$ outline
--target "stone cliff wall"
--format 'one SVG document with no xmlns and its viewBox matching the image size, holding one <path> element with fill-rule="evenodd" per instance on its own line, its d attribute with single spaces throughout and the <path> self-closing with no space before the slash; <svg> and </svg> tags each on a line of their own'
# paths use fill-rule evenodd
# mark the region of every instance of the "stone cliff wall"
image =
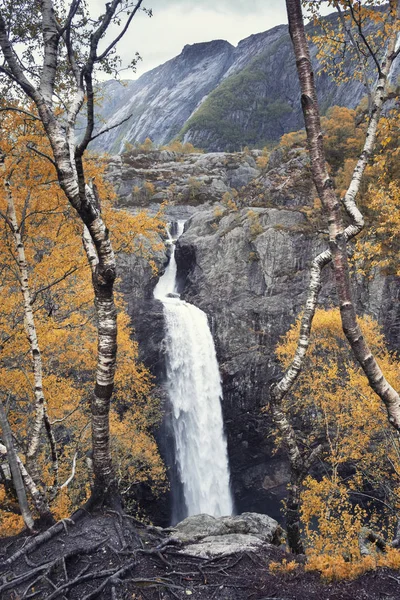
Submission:
<svg viewBox="0 0 400 600">
<path fill-rule="evenodd" d="M 236 207 L 230 208 L 220 202 L 212 203 L 208 194 L 206 203 L 191 207 L 176 205 L 167 209 L 169 219 L 188 218 L 185 230 L 177 245 L 176 255 L 181 296 L 205 311 L 209 318 L 216 346 L 224 392 L 223 409 L 231 468 L 233 489 L 237 511 L 258 511 L 277 517 L 289 473 L 283 454 L 274 454 L 269 415 L 262 409 L 267 405 L 269 384 L 280 372 L 273 352 L 277 342 L 293 323 L 303 307 L 309 275 L 308 268 L 314 254 L 326 246 L 326 234 L 316 223 L 309 208 L 314 194 L 307 172 L 306 159 L 301 152 L 288 157 L 285 163 L 279 153 L 272 156 L 268 170 L 262 172 L 254 167 L 256 176 L 239 191 Z M 164 382 L 165 378 L 162 305 L 151 296 L 156 280 L 144 261 L 133 256 L 120 257 L 122 285 L 136 331 L 142 358 L 156 376 L 159 394 L 165 400 Z M 381 323 L 391 348 L 398 348 L 400 337 L 399 279 L 376 274 L 370 281 L 356 279 L 356 294 L 360 311 L 373 315 Z M 336 302 L 330 267 L 323 274 L 322 306 L 331 306 Z M 164 456 L 170 461 L 168 432 L 161 428 L 158 438 Z M 223 164 L 229 155 L 203 155 L 203 164 Z M 161 270 L 168 257 L 160 253 L 157 258 Z M 223 170 L 216 177 L 230 189 Z M 177 168 L 182 179 L 182 162 Z"/>
</svg>

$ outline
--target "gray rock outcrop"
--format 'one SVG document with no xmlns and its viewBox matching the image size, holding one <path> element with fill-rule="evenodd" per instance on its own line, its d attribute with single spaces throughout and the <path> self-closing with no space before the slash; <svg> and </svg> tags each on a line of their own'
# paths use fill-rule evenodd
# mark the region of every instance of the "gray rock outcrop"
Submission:
<svg viewBox="0 0 400 600">
<path fill-rule="evenodd" d="M 176 247 L 179 290 L 182 297 L 205 311 L 208 316 L 216 347 L 223 388 L 223 409 L 232 479 L 231 484 L 237 511 L 265 512 L 278 520 L 288 477 L 288 469 L 283 454 L 275 454 L 268 412 L 263 412 L 268 402 L 269 385 L 281 372 L 275 356 L 275 348 L 280 338 L 290 327 L 303 308 L 309 277 L 309 265 L 315 254 L 327 245 L 327 235 L 315 221 L 310 207 L 315 196 L 307 170 L 307 160 L 303 152 L 295 151 L 284 157 L 279 150 L 271 156 L 269 167 L 263 170 L 240 191 L 236 206 L 230 207 L 223 203 L 217 202 L 188 207 L 175 204 L 167 210 L 178 210 L 177 219 L 189 214 L 185 230 Z M 156 376 L 159 394 L 165 398 L 165 382 L 162 305 L 151 296 L 156 280 L 153 275 L 136 268 L 136 257 L 125 256 L 122 275 L 122 283 L 134 324 L 142 358 Z M 399 277 L 377 274 L 367 281 L 357 274 L 355 278 L 359 314 L 370 313 L 381 325 L 392 349 L 399 348 L 400 338 Z M 211 154 L 189 158 L 190 169 L 200 159 L 204 164 L 204 174 L 208 164 L 221 169 L 219 177 L 229 187 L 226 168 L 221 158 L 231 156 Z M 329 266 L 323 273 L 322 306 L 332 306 L 337 302 Z M 161 431 L 158 440 L 168 463 L 173 465 L 173 458 L 168 456 L 168 449 L 171 445 L 167 431 Z M 177 162 L 175 180 L 182 178 L 181 163 Z M 168 257 L 161 252 L 159 258 L 160 269 Z M 163 168 L 161 161 L 153 167 L 161 172 Z"/>
<path fill-rule="evenodd" d="M 222 199 L 225 193 L 242 188 L 261 174 L 256 162 L 257 152 L 227 153 L 180 153 L 155 150 L 147 153 L 128 152 L 120 156 L 111 156 L 108 169 L 108 178 L 113 184 L 118 195 L 120 205 L 125 207 L 140 208 L 157 208 L 163 202 L 167 201 L 170 206 L 181 207 L 177 214 L 188 218 L 194 211 L 187 208 L 215 202 Z M 173 212 L 168 208 L 169 213 L 173 217 Z"/>
<path fill-rule="evenodd" d="M 192 516 L 177 524 L 174 528 L 169 530 L 172 540 L 183 545 L 183 553 L 206 558 L 246 551 L 254 551 L 266 545 L 279 545 L 282 541 L 282 529 L 276 521 L 265 514 L 249 513 L 244 513 L 237 516 L 230 516 L 217 518 L 204 514 Z"/>
<path fill-rule="evenodd" d="M 114 109 L 103 128 L 107 128 L 120 122 L 128 116 L 133 115 L 130 119 L 119 127 L 101 136 L 92 147 L 110 152 L 122 152 L 125 141 L 129 142 L 142 141 L 149 136 L 156 144 L 162 144 L 174 138 L 200 102 L 218 85 L 226 71 L 232 64 L 233 46 L 224 40 L 216 40 L 211 42 L 186 45 L 179 56 L 144 74 L 136 81 L 126 82 L 126 88 L 108 85 L 104 102 L 106 112 L 110 113 L 107 104 L 112 102 Z"/>
</svg>

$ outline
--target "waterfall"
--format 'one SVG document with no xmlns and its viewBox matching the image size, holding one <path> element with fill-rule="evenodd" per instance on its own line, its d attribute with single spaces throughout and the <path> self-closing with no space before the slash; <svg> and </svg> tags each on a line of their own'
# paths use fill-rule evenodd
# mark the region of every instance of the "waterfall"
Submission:
<svg viewBox="0 0 400 600">
<path fill-rule="evenodd" d="M 233 511 L 233 506 L 229 482 L 229 471 L 226 440 L 224 435 L 221 405 L 222 389 L 215 349 L 206 314 L 198 308 L 181 299 L 176 292 L 176 279 L 177 267 L 175 259 L 175 241 L 168 232 L 171 248 L 171 254 L 169 263 L 164 274 L 160 279 L 154 291 L 154 296 L 163 303 L 166 328 L 167 379 L 168 393 L 172 409 L 172 426 L 175 443 L 175 456 L 183 488 L 183 492 L 186 509 L 184 516 L 205 513 L 215 516 L 230 515 Z M 184 221 L 179 221 L 176 239 L 183 233 Z"/>
</svg>

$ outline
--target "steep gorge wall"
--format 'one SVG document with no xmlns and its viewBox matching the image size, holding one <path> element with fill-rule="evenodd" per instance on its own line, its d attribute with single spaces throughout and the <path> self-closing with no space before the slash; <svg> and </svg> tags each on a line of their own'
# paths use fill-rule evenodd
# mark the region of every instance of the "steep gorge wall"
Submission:
<svg viewBox="0 0 400 600">
<path fill-rule="evenodd" d="M 314 196 L 304 155 L 296 153 L 285 162 L 277 151 L 271 158 L 269 167 L 264 173 L 254 168 L 253 179 L 240 191 L 237 210 L 227 208 L 224 204 L 211 202 L 212 193 L 204 195 L 206 202 L 193 207 L 177 205 L 168 208 L 170 219 L 187 218 L 185 230 L 177 245 L 176 255 L 181 295 L 206 312 L 209 318 L 216 346 L 224 392 L 223 409 L 228 442 L 234 496 L 238 512 L 252 510 L 277 516 L 288 475 L 286 462 L 282 454 L 274 455 L 269 414 L 261 410 L 267 405 L 269 385 L 280 372 L 273 352 L 279 339 L 296 319 L 304 304 L 309 275 L 308 268 L 314 254 L 326 246 L 326 236 L 323 232 L 317 233 L 307 210 Z M 122 285 L 133 321 L 143 360 L 153 370 L 166 411 L 163 330 L 162 305 L 151 296 L 156 280 L 144 261 L 133 256 L 120 257 Z M 392 348 L 398 348 L 400 337 L 399 279 L 378 274 L 368 282 L 357 276 L 356 294 L 360 313 L 367 312 L 380 322 Z M 326 306 L 334 305 L 336 301 L 330 267 L 324 270 L 321 304 Z M 233 162 L 227 155 L 202 155 L 203 163 L 215 164 L 216 159 L 222 170 L 216 178 L 224 178 L 224 168 Z M 163 454 L 170 460 L 168 432 L 162 429 L 159 439 Z M 177 181 L 183 181 L 183 163 L 179 163 Z M 167 257 L 161 252 L 156 258 L 161 268 Z M 187 164 L 189 171 L 198 160 L 192 157 Z M 243 155 L 234 166 L 239 170 L 242 159 L 248 165 Z M 259 189 L 263 189 L 263 198 L 259 198 Z M 212 186 L 211 178 L 205 185 Z"/>
<path fill-rule="evenodd" d="M 184 298 L 197 305 L 208 314 L 213 328 L 224 391 L 223 409 L 228 437 L 234 495 L 239 512 L 245 510 L 264 511 L 275 517 L 288 475 L 285 462 L 280 454 L 274 455 L 269 414 L 261 412 L 268 402 L 269 385 L 280 373 L 274 353 L 278 340 L 289 328 L 303 308 L 309 276 L 308 268 L 313 256 L 325 246 L 326 241 L 307 231 L 307 220 L 302 212 L 280 208 L 253 208 L 252 213 L 257 215 L 257 230 L 247 208 L 235 214 L 227 214 L 217 224 L 213 209 L 193 215 L 176 251 L 178 267 L 182 276 L 182 293 Z M 368 282 L 358 279 L 355 291 L 360 313 L 372 314 L 381 323 L 392 348 L 398 348 L 400 311 L 398 305 L 400 288 L 398 279 L 378 276 Z M 320 305 L 327 307 L 337 304 L 331 269 L 327 268 L 324 273 Z"/>
</svg>

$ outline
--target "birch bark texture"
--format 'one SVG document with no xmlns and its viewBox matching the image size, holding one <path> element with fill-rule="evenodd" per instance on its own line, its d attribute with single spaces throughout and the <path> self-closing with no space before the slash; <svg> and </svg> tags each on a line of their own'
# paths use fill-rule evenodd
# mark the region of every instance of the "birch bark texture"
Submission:
<svg viewBox="0 0 400 600">
<path fill-rule="evenodd" d="M 12 434 L 2 400 L 0 398 L 0 424 L 5 446 L 0 444 L 0 454 L 6 454 L 8 461 L 20 509 L 24 522 L 29 531 L 33 531 L 34 527 L 34 522 L 28 503 L 23 479 L 18 462 L 18 457 L 13 444 Z"/>
<path fill-rule="evenodd" d="M 283 401 L 294 385 L 302 370 L 310 342 L 311 330 L 321 288 L 321 272 L 334 258 L 334 269 L 340 304 L 343 329 L 357 359 L 367 376 L 371 386 L 384 402 L 387 409 L 389 420 L 398 431 L 400 424 L 400 401 L 398 393 L 388 384 L 364 339 L 358 326 L 352 297 L 347 258 L 347 243 L 361 232 L 364 226 L 364 219 L 356 203 L 363 175 L 375 147 L 378 123 L 386 96 L 390 70 L 397 55 L 396 44 L 398 33 L 399 2 L 395 0 L 393 26 L 384 58 L 378 69 L 378 77 L 374 87 L 368 86 L 369 120 L 363 149 L 355 167 L 349 187 L 342 202 L 351 223 L 345 228 L 341 212 L 341 204 L 334 191 L 332 182 L 327 171 L 323 146 L 323 136 L 320 123 L 319 111 L 310 56 L 304 29 L 301 0 L 286 0 L 289 23 L 289 29 L 293 44 L 302 93 L 301 99 L 310 153 L 313 179 L 328 218 L 330 247 L 314 258 L 310 270 L 310 279 L 305 306 L 301 319 L 299 337 L 294 357 L 279 381 L 272 385 L 270 391 L 270 409 L 273 422 L 279 431 L 287 451 L 291 472 L 291 478 L 288 488 L 286 519 L 289 546 L 294 553 L 303 553 L 300 531 L 300 494 L 303 481 L 311 467 L 322 451 L 322 445 L 307 451 L 300 448 L 296 432 L 283 407 Z M 343 15 L 339 2 L 336 7 L 343 23 Z M 364 78 L 367 83 L 369 78 L 364 72 Z M 365 61 L 362 61 L 361 68 L 365 68 Z"/>
<path fill-rule="evenodd" d="M 41 479 L 38 468 L 37 458 L 40 445 L 41 435 L 44 424 L 50 444 L 53 463 L 55 488 L 58 481 L 58 460 L 56 443 L 47 412 L 47 406 L 43 389 L 43 376 L 42 359 L 32 306 L 33 302 L 29 284 L 29 272 L 25 254 L 25 249 L 18 221 L 11 189 L 10 181 L 6 180 L 5 184 L 7 197 L 7 222 L 11 230 L 14 241 L 19 274 L 19 280 L 24 309 L 24 323 L 31 354 L 32 368 L 34 379 L 34 417 L 29 436 L 28 447 L 26 453 L 27 467 L 37 486 L 41 485 Z"/>
<path fill-rule="evenodd" d="M 390 68 L 398 53 L 396 46 L 399 28 L 399 1 L 397 0 L 390 5 L 393 20 L 386 53 L 380 68 L 371 112 L 371 116 L 364 149 L 357 164 L 348 190 L 342 202 L 352 224 L 345 228 L 340 200 L 336 195 L 333 183 L 327 171 L 323 146 L 323 134 L 321 128 L 319 110 L 310 55 L 304 28 L 301 0 L 286 0 L 290 36 L 292 40 L 301 90 L 301 103 L 305 121 L 311 164 L 312 177 L 327 217 L 329 230 L 329 250 L 332 259 L 343 329 L 354 355 L 368 379 L 369 384 L 386 406 L 389 422 L 400 432 L 400 398 L 398 392 L 387 382 L 358 325 L 352 293 L 347 254 L 347 242 L 361 231 L 364 225 L 363 217 L 356 204 L 355 200 L 366 165 L 374 147 L 376 136 L 376 130 L 385 96 Z"/>
<path fill-rule="evenodd" d="M 56 168 L 59 183 L 67 199 L 76 211 L 92 243 L 97 259 L 92 275 L 98 331 L 98 345 L 96 379 L 91 401 L 94 484 L 92 498 L 103 501 L 105 496 L 117 498 L 112 465 L 110 446 L 109 415 L 111 397 L 113 392 L 117 350 L 117 322 L 113 291 L 116 274 L 116 262 L 108 231 L 99 207 L 87 190 L 83 161 L 83 156 L 94 134 L 94 96 L 93 75 L 95 68 L 112 68 L 114 47 L 128 29 L 133 18 L 141 7 L 142 1 L 114 0 L 104 4 L 104 11 L 98 19 L 90 20 L 81 19 L 85 9 L 84 0 L 71 0 L 64 16 L 58 9 L 58 5 L 52 0 L 41 0 L 40 4 L 33 7 L 28 3 L 26 9 L 36 11 L 39 7 L 41 23 L 36 41 L 43 57 L 39 70 L 34 71 L 24 66 L 18 55 L 18 47 L 14 47 L 9 19 L 15 19 L 15 9 L 11 0 L 5 0 L 4 8 L 0 8 L 0 47 L 3 61 L 0 70 L 13 84 L 18 86 L 35 106 L 49 141 L 53 156 L 49 158 Z M 77 117 L 85 102 L 87 111 L 86 123 L 82 141 L 77 145 L 74 134 Z M 72 83 L 63 98 L 64 112 L 60 110 L 60 102 L 55 100 L 62 87 L 57 87 L 65 75 L 66 70 Z M 110 41 L 104 39 L 110 27 L 119 23 L 121 27 L 119 33 Z M 82 23 L 86 23 L 86 30 L 80 30 Z M 100 48 L 101 43 L 106 47 Z"/>
</svg>

